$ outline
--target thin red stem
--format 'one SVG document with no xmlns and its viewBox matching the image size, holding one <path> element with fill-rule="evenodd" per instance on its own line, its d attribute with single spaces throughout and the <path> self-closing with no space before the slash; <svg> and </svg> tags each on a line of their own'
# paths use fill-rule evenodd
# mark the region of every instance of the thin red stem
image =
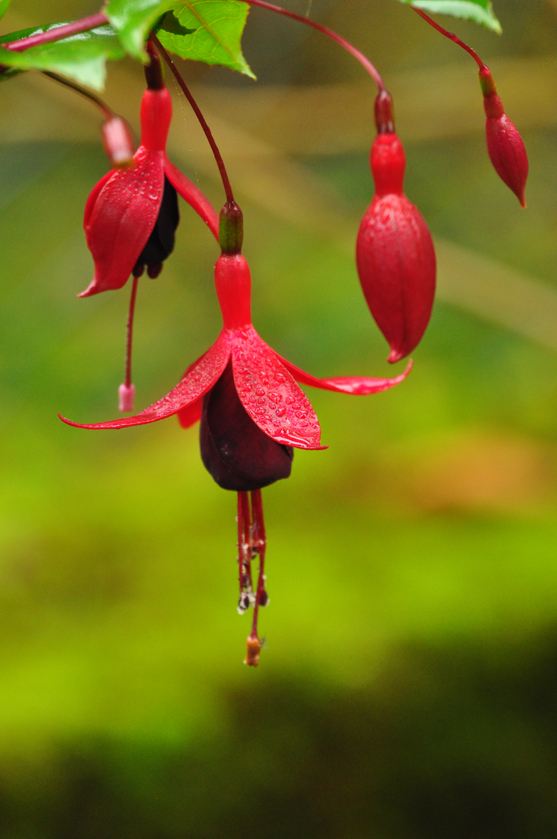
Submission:
<svg viewBox="0 0 557 839">
<path fill-rule="evenodd" d="M 327 36 L 336 42 L 357 59 L 364 68 L 372 77 L 381 91 L 386 89 L 381 76 L 375 67 L 367 57 L 349 42 L 332 30 L 310 19 L 263 0 L 248 0 L 250 5 L 258 6 L 290 18 L 314 28 Z"/>
<path fill-rule="evenodd" d="M 90 30 L 108 23 L 108 18 L 103 12 L 98 13 L 54 28 L 42 33 L 38 33 L 15 41 L 3 43 L 2 47 L 18 52 L 25 50 L 31 47 L 41 45 L 66 38 L 84 31 Z"/>
<path fill-rule="evenodd" d="M 134 276 L 131 293 L 127 325 L 126 359 L 125 374 L 125 384 L 128 389 L 131 385 L 132 359 L 132 350 L 133 328 L 135 307 L 138 283 L 138 277 Z"/>
<path fill-rule="evenodd" d="M 222 156 L 210 129 L 199 107 L 171 57 L 162 45 L 154 33 L 151 33 L 150 38 L 155 44 L 160 52 L 190 104 L 205 134 L 211 148 L 220 173 L 227 200 L 228 201 L 234 202 L 234 195 Z"/>
<path fill-rule="evenodd" d="M 47 71 L 43 71 L 43 75 L 44 75 L 61 84 L 73 90 L 89 100 L 99 108 L 104 115 L 106 119 L 110 119 L 114 117 L 114 113 L 110 107 L 99 97 L 83 88 L 77 84 L 54 73 Z"/>
<path fill-rule="evenodd" d="M 413 6 L 410 7 L 431 26 L 447 38 L 455 43 L 467 52 L 474 60 L 477 64 L 480 70 L 487 69 L 487 66 L 482 62 L 477 53 L 454 34 L 445 29 L 431 18 L 431 17 L 421 10 Z M 255 0 L 250 0 L 250 2 L 255 2 Z"/>
</svg>

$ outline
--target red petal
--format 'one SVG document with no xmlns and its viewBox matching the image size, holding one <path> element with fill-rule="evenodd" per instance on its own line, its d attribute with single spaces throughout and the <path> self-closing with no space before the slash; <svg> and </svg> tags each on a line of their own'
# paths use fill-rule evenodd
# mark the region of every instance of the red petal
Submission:
<svg viewBox="0 0 557 839">
<path fill-rule="evenodd" d="M 164 397 L 146 409 L 134 416 L 101 423 L 89 424 L 80 424 L 70 421 L 59 415 L 60 419 L 67 424 L 77 427 L 92 429 L 116 429 L 145 424 L 164 419 L 174 414 L 190 409 L 215 383 L 224 371 L 230 355 L 230 334 L 223 331 L 213 346 L 187 370 L 179 384 Z"/>
<path fill-rule="evenodd" d="M 91 192 L 87 200 L 84 213 L 84 227 L 87 231 L 89 220 L 94 208 L 97 199 L 100 192 L 104 186 L 115 174 L 114 170 L 111 170 L 104 176 L 101 179 L 95 186 Z"/>
<path fill-rule="evenodd" d="M 93 193 L 86 207 L 85 230 L 88 246 L 95 262 L 95 277 L 87 289 L 78 296 L 85 297 L 104 291 L 121 288 L 127 281 L 135 264 L 155 225 L 162 198 L 164 184 L 163 153 L 148 152 L 141 146 L 135 156 L 135 168 L 113 172 L 100 189 L 94 200 Z"/>
<path fill-rule="evenodd" d="M 219 215 L 205 196 L 196 186 L 165 157 L 164 164 L 164 170 L 166 175 L 176 190 L 181 196 L 197 213 L 207 225 L 217 240 L 218 242 L 219 234 Z"/>
<path fill-rule="evenodd" d="M 253 327 L 233 332 L 232 355 L 234 379 L 238 395 L 247 413 L 259 428 L 278 443 L 304 449 L 323 449 L 320 444 L 320 428 L 318 419 L 309 401 L 274 352 L 261 339 Z"/>
<path fill-rule="evenodd" d="M 403 381 L 408 375 L 412 367 L 412 361 L 409 362 L 404 372 L 396 377 L 386 379 L 362 377 L 336 377 L 320 379 L 314 377 L 292 364 L 282 357 L 278 357 L 296 380 L 304 384 L 317 388 L 329 390 L 352 395 L 367 395 L 387 390 Z"/>
</svg>

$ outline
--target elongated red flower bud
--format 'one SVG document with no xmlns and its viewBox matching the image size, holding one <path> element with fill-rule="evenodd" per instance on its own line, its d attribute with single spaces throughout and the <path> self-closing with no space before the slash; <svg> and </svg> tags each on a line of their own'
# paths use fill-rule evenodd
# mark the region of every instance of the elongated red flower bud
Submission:
<svg viewBox="0 0 557 839">
<path fill-rule="evenodd" d="M 123 118 L 117 115 L 113 115 L 112 117 L 104 122 L 101 128 L 102 139 L 104 148 L 112 167 L 117 169 L 134 167 L 134 141 L 130 126 Z"/>
<path fill-rule="evenodd" d="M 505 184 L 517 195 L 522 207 L 527 207 L 524 194 L 529 165 L 524 143 L 518 130 L 512 121 L 505 114 L 501 100 L 496 91 L 496 87 L 489 69 L 484 66 L 479 73 L 480 83 L 484 97 L 484 107 L 486 115 L 486 136 L 488 153 L 491 161 L 496 171 Z"/>
<path fill-rule="evenodd" d="M 381 92 L 376 103 L 376 113 L 379 133 L 371 149 L 371 167 L 376 189 L 375 195 L 362 220 L 357 237 L 356 258 L 360 282 L 371 313 L 392 349 L 388 361 L 395 362 L 407 356 L 418 344 L 429 322 L 435 291 L 436 261 L 432 239 L 425 221 L 420 213 L 404 194 L 403 184 L 406 161 L 403 146 L 394 131 L 392 116 L 384 101 L 386 92 Z"/>
</svg>

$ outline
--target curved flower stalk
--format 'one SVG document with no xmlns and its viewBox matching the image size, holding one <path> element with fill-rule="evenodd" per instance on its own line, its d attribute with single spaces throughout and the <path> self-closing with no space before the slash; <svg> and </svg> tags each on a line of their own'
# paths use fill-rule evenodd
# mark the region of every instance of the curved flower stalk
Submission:
<svg viewBox="0 0 557 839">
<path fill-rule="evenodd" d="M 151 61 L 146 70 L 148 87 L 143 96 L 141 107 L 141 143 L 134 156 L 134 166 L 128 169 L 115 169 L 106 174 L 91 192 L 85 207 L 84 226 L 87 242 L 95 263 L 95 275 L 88 288 L 78 296 L 85 297 L 104 291 L 119 289 L 125 285 L 130 275 L 141 276 L 146 267 L 149 275 L 154 278 L 160 273 L 162 263 L 174 248 L 174 235 L 179 219 L 176 193 L 180 194 L 207 224 L 214 236 L 218 239 L 218 215 L 203 193 L 168 160 L 165 148 L 172 115 L 172 106 L 170 94 L 163 82 L 160 59 L 152 46 L 149 50 Z"/>
<path fill-rule="evenodd" d="M 254 609 L 252 630 L 248 639 L 247 664 L 257 665 L 261 646 L 257 630 L 258 609 L 268 602 L 264 581 L 264 559 L 266 543 L 260 489 L 290 475 L 294 447 L 309 450 L 322 449 L 319 421 L 309 401 L 296 382 L 346 394 L 363 395 L 384 391 L 403 381 L 412 366 L 396 378 L 338 377 L 317 379 L 282 358 L 264 342 L 253 327 L 251 316 L 251 278 L 248 264 L 241 252 L 241 212 L 235 203 L 228 201 L 221 215 L 221 246 L 223 251 L 215 266 L 215 284 L 224 325 L 214 345 L 187 369 L 179 384 L 164 397 L 134 416 L 93 424 L 82 424 L 60 417 L 66 424 L 89 429 L 116 429 L 147 424 L 176 415 L 185 429 L 201 419 L 200 436 L 201 452 L 203 463 L 220 487 L 238 492 L 238 550 L 240 595 L 238 609 L 242 614 L 251 605 Z M 260 563 L 257 587 L 252 586 L 251 562 L 258 554 Z"/>
<path fill-rule="evenodd" d="M 420 9 L 412 7 L 416 13 L 437 31 L 469 54 L 475 61 L 479 69 L 479 79 L 484 99 L 484 108 L 486 116 L 486 142 L 489 158 L 495 170 L 501 179 L 517 197 L 522 207 L 526 209 L 525 190 L 529 167 L 527 153 L 521 136 L 517 128 L 505 113 L 501 100 L 497 93 L 495 83 L 488 67 L 480 58 L 476 51 L 455 35 L 447 30 L 435 21 L 425 12 Z"/>
</svg>

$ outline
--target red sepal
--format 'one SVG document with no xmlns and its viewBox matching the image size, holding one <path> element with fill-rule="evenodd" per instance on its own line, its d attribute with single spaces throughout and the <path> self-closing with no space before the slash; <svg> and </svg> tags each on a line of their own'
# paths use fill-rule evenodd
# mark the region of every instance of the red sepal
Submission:
<svg viewBox="0 0 557 839">
<path fill-rule="evenodd" d="M 86 206 L 85 229 L 88 246 L 95 262 L 95 276 L 88 288 L 78 296 L 85 297 L 104 291 L 118 289 L 125 285 L 139 256 L 155 225 L 162 199 L 164 185 L 163 152 L 148 152 L 141 146 L 135 157 L 135 165 L 133 169 L 115 171 L 95 187 Z"/>
<path fill-rule="evenodd" d="M 187 370 L 179 384 L 165 396 L 135 416 L 100 423 L 90 424 L 81 424 L 73 422 L 59 415 L 60 419 L 70 426 L 91 429 L 117 429 L 146 424 L 164 419 L 174 414 L 186 411 L 195 403 L 212 387 L 222 374 L 230 356 L 230 335 L 223 331 L 213 346 Z"/>
<path fill-rule="evenodd" d="M 264 343 L 252 326 L 232 333 L 232 361 L 235 385 L 240 400 L 247 413 L 259 428 L 278 443 L 303 449 L 324 449 L 320 444 L 321 431 L 317 417 L 309 401 L 278 357 L 269 346 Z"/>
<path fill-rule="evenodd" d="M 165 155 L 164 162 L 164 171 L 169 180 L 179 194 L 195 211 L 207 225 L 217 240 L 218 242 L 219 234 L 219 215 L 205 196 L 191 181 L 170 162 Z"/>
<path fill-rule="evenodd" d="M 363 377 L 334 377 L 323 379 L 316 378 L 297 367 L 282 357 L 277 356 L 297 381 L 312 387 L 353 395 L 368 395 L 381 392 L 391 388 L 402 382 L 409 374 L 413 364 L 411 359 L 404 372 L 396 377 L 386 379 Z"/>
</svg>

